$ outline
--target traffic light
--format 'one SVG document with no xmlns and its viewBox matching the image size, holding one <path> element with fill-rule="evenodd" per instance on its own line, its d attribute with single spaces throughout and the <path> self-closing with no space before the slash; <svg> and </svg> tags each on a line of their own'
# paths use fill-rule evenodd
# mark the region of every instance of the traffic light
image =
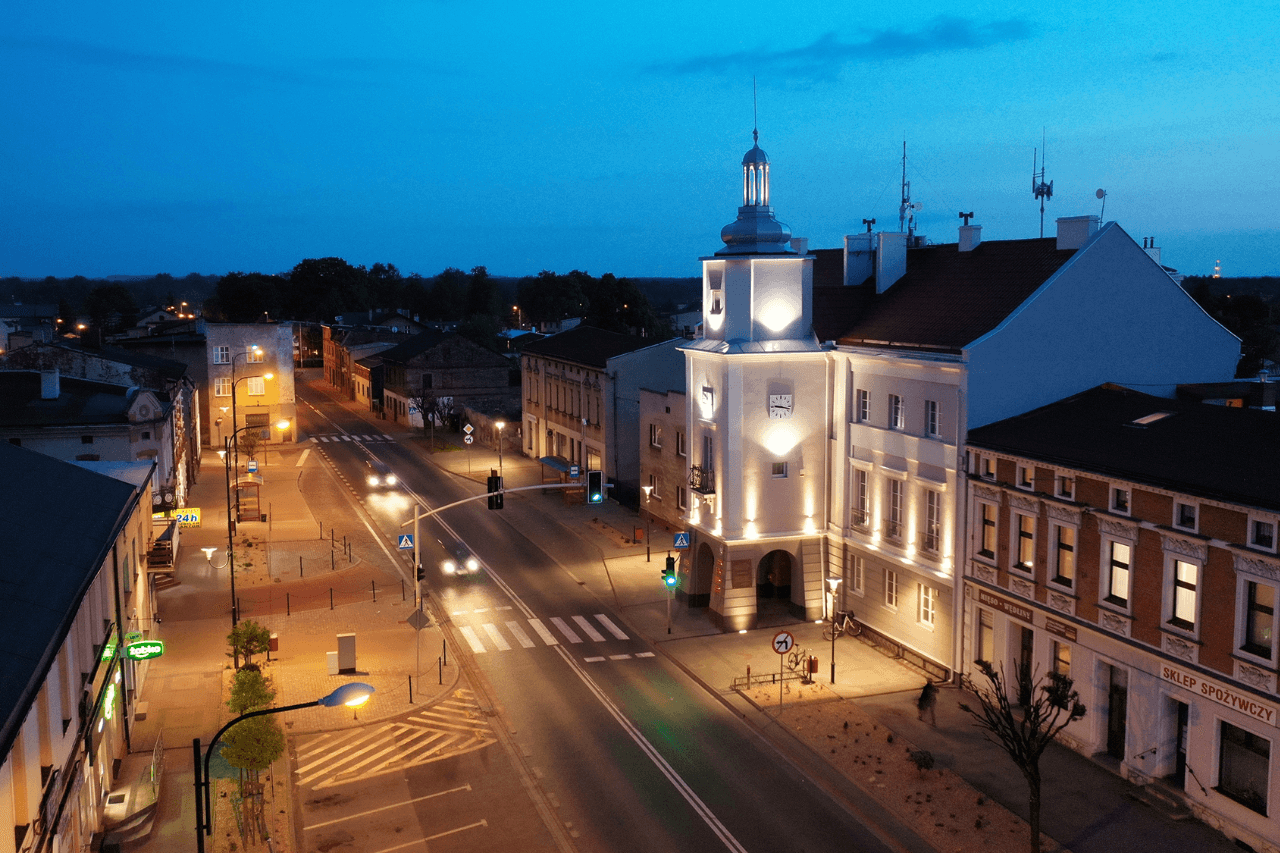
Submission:
<svg viewBox="0 0 1280 853">
<path fill-rule="evenodd" d="M 602 502 L 604 492 L 601 471 L 587 471 L 587 497 L 588 503 L 597 504 Z"/>
<path fill-rule="evenodd" d="M 676 558 L 673 556 L 666 557 L 665 567 L 662 572 L 662 577 L 664 585 L 667 589 L 673 589 L 677 586 L 676 567 Z"/>
<path fill-rule="evenodd" d="M 487 479 L 488 503 L 488 509 L 493 510 L 499 510 L 503 508 L 503 478 L 495 474 L 491 474 Z"/>
</svg>

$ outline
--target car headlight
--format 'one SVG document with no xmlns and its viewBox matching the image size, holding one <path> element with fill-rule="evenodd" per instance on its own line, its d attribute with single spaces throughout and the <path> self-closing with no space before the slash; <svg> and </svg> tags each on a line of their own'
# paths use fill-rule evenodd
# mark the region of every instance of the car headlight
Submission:
<svg viewBox="0 0 1280 853">
<path fill-rule="evenodd" d="M 379 478 L 375 475 L 370 475 L 367 477 L 367 481 L 370 486 L 375 486 L 379 485 Z"/>
<path fill-rule="evenodd" d="M 442 564 L 442 569 L 445 573 L 452 574 L 457 572 L 457 564 L 452 560 L 445 560 Z"/>
<path fill-rule="evenodd" d="M 479 570 L 480 566 L 477 560 L 473 555 L 466 560 L 466 566 L 469 572 L 475 572 Z"/>
<path fill-rule="evenodd" d="M 386 478 L 386 484 L 392 486 L 397 483 L 397 477 L 393 474 L 388 474 Z"/>
</svg>

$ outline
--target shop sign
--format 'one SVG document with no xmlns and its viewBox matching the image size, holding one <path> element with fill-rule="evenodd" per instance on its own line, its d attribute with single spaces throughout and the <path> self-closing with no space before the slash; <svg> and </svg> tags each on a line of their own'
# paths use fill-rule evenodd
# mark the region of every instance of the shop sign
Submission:
<svg viewBox="0 0 1280 853">
<path fill-rule="evenodd" d="M 1033 621 L 1031 609 L 1014 603 L 990 593 L 984 589 L 978 588 L 977 593 L 977 599 L 979 603 L 992 607 L 1023 621 L 1029 623 Z"/>
<path fill-rule="evenodd" d="M 129 643 L 124 650 L 125 656 L 132 660 L 140 661 L 158 657 L 164 653 L 165 647 L 163 642 L 158 640 L 152 640 Z"/>
<path fill-rule="evenodd" d="M 1275 725 L 1277 721 L 1276 709 L 1260 702 L 1247 694 L 1227 686 L 1206 679 L 1168 664 L 1161 664 L 1161 674 L 1163 679 L 1187 690 L 1268 724 Z"/>
<path fill-rule="evenodd" d="M 1049 633 L 1062 637 L 1070 642 L 1077 642 L 1077 629 L 1073 626 L 1067 624 L 1055 619 L 1046 617 L 1045 622 L 1045 630 Z"/>
</svg>

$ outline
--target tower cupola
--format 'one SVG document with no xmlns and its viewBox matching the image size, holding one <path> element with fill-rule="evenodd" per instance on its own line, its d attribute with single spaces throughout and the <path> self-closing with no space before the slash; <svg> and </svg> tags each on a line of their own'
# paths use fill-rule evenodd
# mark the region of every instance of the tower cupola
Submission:
<svg viewBox="0 0 1280 853">
<path fill-rule="evenodd" d="M 743 156 L 743 200 L 736 220 L 722 228 L 721 237 L 726 246 L 717 252 L 717 256 L 749 254 L 791 254 L 789 243 L 792 234 L 786 225 L 777 221 L 769 202 L 769 160 L 767 154 L 758 146 L 758 130 L 753 130 L 753 147 Z"/>
</svg>

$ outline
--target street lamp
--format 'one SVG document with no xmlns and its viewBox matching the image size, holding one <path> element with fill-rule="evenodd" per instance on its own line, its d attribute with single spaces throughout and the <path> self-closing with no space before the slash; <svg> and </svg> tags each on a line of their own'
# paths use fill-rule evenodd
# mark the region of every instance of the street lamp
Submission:
<svg viewBox="0 0 1280 853">
<path fill-rule="evenodd" d="M 647 485 L 642 487 L 645 497 L 645 513 L 646 529 L 645 533 L 646 545 L 646 562 L 651 562 L 651 557 L 650 518 L 651 512 L 649 509 L 649 503 L 653 487 L 652 485 Z"/>
<path fill-rule="evenodd" d="M 498 450 L 499 472 L 499 477 L 501 478 L 503 474 L 502 458 L 503 430 L 506 424 L 503 420 L 498 420 L 495 425 L 498 432 Z"/>
<path fill-rule="evenodd" d="M 210 782 L 210 762 L 212 751 L 222 735 L 234 725 L 249 718 L 318 706 L 332 707 L 339 706 L 358 707 L 367 701 L 376 690 L 371 685 L 353 681 L 342 686 L 325 696 L 313 701 L 247 712 L 226 723 L 213 737 L 201 759 L 201 742 L 198 737 L 193 739 L 193 766 L 195 778 L 196 808 L 196 836 L 198 853 L 204 853 L 204 837 L 212 834 L 212 824 Z M 200 771 L 203 765 L 203 779 Z"/>
<path fill-rule="evenodd" d="M 836 682 L 835 642 L 837 634 L 835 627 L 835 613 L 836 595 L 837 589 L 843 578 L 835 577 L 830 577 L 826 579 L 830 587 L 830 618 L 832 643 L 831 650 L 831 682 L 834 686 Z"/>
</svg>

